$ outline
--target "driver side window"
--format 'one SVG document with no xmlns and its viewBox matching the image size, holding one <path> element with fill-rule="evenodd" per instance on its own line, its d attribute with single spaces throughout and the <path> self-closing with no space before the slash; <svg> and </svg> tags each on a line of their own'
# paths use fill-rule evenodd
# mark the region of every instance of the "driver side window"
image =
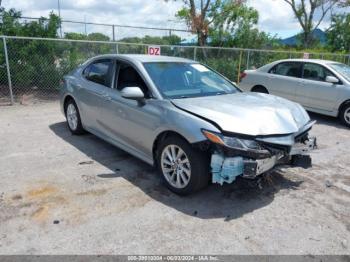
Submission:
<svg viewBox="0 0 350 262">
<path fill-rule="evenodd" d="M 331 72 L 322 66 L 317 64 L 310 63 L 306 63 L 304 64 L 303 73 L 303 78 L 308 80 L 321 81 L 325 82 L 327 76 L 334 76 Z"/>
<path fill-rule="evenodd" d="M 120 91 L 122 90 L 126 87 L 139 87 L 143 92 L 146 98 L 150 98 L 152 96 L 151 95 L 147 86 L 145 82 L 137 71 L 134 67 L 124 62 L 117 61 L 117 72 L 116 89 Z"/>
</svg>

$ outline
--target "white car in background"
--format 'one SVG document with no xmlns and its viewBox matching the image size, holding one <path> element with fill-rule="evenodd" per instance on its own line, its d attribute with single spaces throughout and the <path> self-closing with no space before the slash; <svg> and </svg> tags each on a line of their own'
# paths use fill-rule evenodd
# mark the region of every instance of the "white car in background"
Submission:
<svg viewBox="0 0 350 262">
<path fill-rule="evenodd" d="M 261 67 L 255 70 L 245 70 L 241 75 L 240 88 L 245 91 L 259 92 L 271 94 L 286 98 L 301 104 L 306 110 L 339 118 L 346 126 L 350 127 L 350 66 L 340 63 L 332 61 L 307 59 L 289 59 L 287 60 L 279 60 Z"/>
</svg>

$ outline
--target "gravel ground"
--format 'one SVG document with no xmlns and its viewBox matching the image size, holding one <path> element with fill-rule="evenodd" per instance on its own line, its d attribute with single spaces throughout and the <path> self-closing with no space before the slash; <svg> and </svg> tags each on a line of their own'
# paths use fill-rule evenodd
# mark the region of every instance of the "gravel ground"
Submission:
<svg viewBox="0 0 350 262">
<path fill-rule="evenodd" d="M 241 179 L 229 186 L 212 185 L 197 194 L 187 197 L 176 196 L 166 189 L 153 169 L 139 160 L 91 135 L 72 136 L 66 127 L 63 117 L 60 112 L 58 103 L 46 103 L 27 106 L 0 106 L 0 254 L 296 254 L 350 254 L 350 129 L 343 128 L 335 119 L 311 114 L 318 121 L 311 133 L 318 137 L 319 148 L 313 154 L 313 168 L 305 170 L 301 168 L 283 169 L 262 178 L 260 182 Z"/>
</svg>

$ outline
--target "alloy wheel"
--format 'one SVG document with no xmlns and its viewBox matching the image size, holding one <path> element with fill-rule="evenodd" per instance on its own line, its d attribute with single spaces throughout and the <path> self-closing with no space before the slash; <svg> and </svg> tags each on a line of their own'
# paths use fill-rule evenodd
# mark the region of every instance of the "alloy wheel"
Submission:
<svg viewBox="0 0 350 262">
<path fill-rule="evenodd" d="M 69 127 L 73 130 L 76 130 L 78 125 L 78 117 L 76 108 L 74 104 L 70 103 L 67 107 L 67 119 Z"/>
<path fill-rule="evenodd" d="M 344 112 L 344 119 L 349 125 L 350 123 L 350 107 L 348 107 Z"/>
<path fill-rule="evenodd" d="M 190 162 L 185 152 L 179 146 L 171 144 L 165 147 L 162 152 L 161 159 L 161 166 L 162 172 L 167 181 L 174 187 L 179 189 L 183 188 L 187 186 L 190 180 L 191 176 L 191 169 Z"/>
</svg>

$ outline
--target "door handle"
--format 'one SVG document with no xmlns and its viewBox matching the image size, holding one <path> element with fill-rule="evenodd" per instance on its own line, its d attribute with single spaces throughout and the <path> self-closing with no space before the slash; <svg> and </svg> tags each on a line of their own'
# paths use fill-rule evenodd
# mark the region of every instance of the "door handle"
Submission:
<svg viewBox="0 0 350 262">
<path fill-rule="evenodd" d="M 103 98 L 108 101 L 111 101 L 111 97 L 108 95 L 103 95 Z"/>
</svg>

